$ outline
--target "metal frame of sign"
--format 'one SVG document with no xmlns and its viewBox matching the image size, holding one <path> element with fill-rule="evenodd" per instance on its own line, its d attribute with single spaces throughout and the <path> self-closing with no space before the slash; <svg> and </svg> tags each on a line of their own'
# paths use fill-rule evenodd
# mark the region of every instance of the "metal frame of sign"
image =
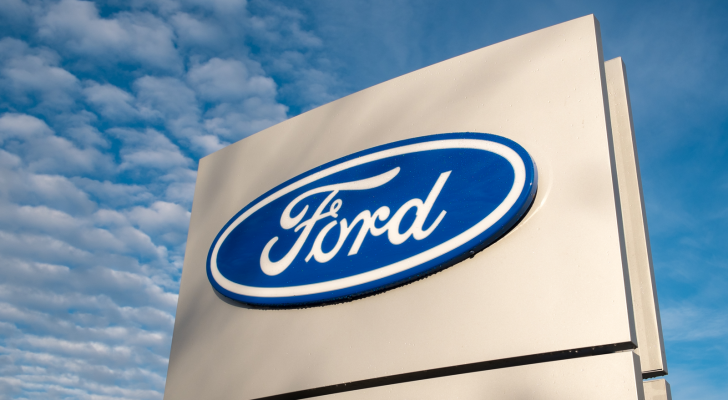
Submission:
<svg viewBox="0 0 728 400">
<path fill-rule="evenodd" d="M 625 246 L 638 344 L 638 351 L 644 379 L 665 375 L 668 371 L 661 325 L 654 270 L 652 263 L 651 252 L 636 142 L 632 118 L 626 67 L 620 57 L 605 62 L 605 73 L 609 95 L 609 103 L 615 162 L 619 186 L 620 208 L 625 238 Z"/>
<path fill-rule="evenodd" d="M 232 299 L 258 307 L 289 308 L 333 303 L 355 299 L 393 288 L 422 278 L 462 261 L 496 241 L 517 224 L 529 209 L 537 191 L 537 169 L 528 152 L 514 141 L 491 134 L 466 132 L 438 134 L 399 141 L 371 148 L 335 160 L 301 174 L 275 187 L 248 204 L 226 223 L 217 235 L 210 248 L 207 259 L 207 273 L 209 281 L 218 292 Z M 334 279 L 326 278 L 312 282 L 295 276 L 285 279 L 286 285 L 253 285 L 226 277 L 220 269 L 260 268 L 266 275 L 256 271 L 262 278 L 279 276 L 296 258 L 300 261 L 302 256 L 299 252 L 316 221 L 325 218 L 324 207 L 329 206 L 328 216 L 336 216 L 342 202 L 333 198 L 338 191 L 361 190 L 362 185 L 369 187 L 379 187 L 394 178 L 401 169 L 397 167 L 381 174 L 350 182 L 329 184 L 316 189 L 315 184 L 352 169 L 395 157 L 437 151 L 466 151 L 484 151 L 501 157 L 512 167 L 513 180 L 506 189 L 504 198 L 481 219 L 467 223 L 466 229 L 454 232 L 446 239 L 414 254 L 403 254 L 401 259 L 380 266 L 370 258 L 359 258 L 364 270 L 354 274 L 343 273 Z M 274 214 L 265 219 L 280 218 L 282 228 L 300 233 L 292 250 L 276 262 L 269 261 L 269 253 L 279 237 L 269 240 L 261 254 L 247 249 L 248 242 L 240 238 L 261 236 L 257 226 L 246 229 L 250 232 L 236 236 L 236 230 L 250 218 L 275 201 L 293 197 L 302 192 L 288 206 L 280 216 Z M 399 225 L 407 213 L 407 202 L 402 213 L 395 213 L 383 227 L 375 227 L 374 220 L 385 221 L 391 215 L 387 206 L 386 215 L 375 213 L 369 215 L 372 222 L 370 234 L 378 229 L 377 236 L 387 234 L 391 243 L 398 245 Z M 325 268 L 346 271 L 341 261 L 325 265 L 326 254 L 320 249 L 330 229 L 336 228 L 337 220 L 319 231 L 317 260 L 319 264 L 306 264 L 306 268 Z M 331 192 L 309 220 L 301 221 L 309 208 L 293 212 L 295 206 L 304 197 Z M 355 229 L 359 220 L 353 219 L 346 236 L 340 233 L 338 247 L 345 241 L 349 232 L 367 235 L 363 221 L 361 230 Z M 439 193 L 449 176 L 448 172 L 441 174 L 428 198 L 435 192 Z M 429 218 L 430 233 L 445 215 L 444 211 L 435 221 Z M 487 184 L 478 180 L 469 182 L 476 193 L 480 182 L 482 187 Z M 422 231 L 425 215 L 420 222 L 420 239 L 430 234 Z M 399 214 L 397 223 L 386 232 L 389 223 Z M 467 162 L 459 159 L 443 160 L 452 164 Z M 312 257 L 317 241 L 305 261 Z M 347 226 L 345 220 L 338 229 Z M 220 263 L 221 253 L 226 258 Z M 503 186 L 503 181 L 495 184 Z"/>
</svg>

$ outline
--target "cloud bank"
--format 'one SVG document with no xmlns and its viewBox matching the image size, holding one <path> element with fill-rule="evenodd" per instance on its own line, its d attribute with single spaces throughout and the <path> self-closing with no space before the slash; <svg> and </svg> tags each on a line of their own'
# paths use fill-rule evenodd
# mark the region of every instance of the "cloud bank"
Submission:
<svg viewBox="0 0 728 400">
<path fill-rule="evenodd" d="M 15 0 L 0 4 L 0 398 L 161 399 L 163 391 L 198 158 L 278 122 L 299 111 L 333 99 L 325 82 L 334 79 L 312 66 L 322 41 L 300 27 L 304 16 L 285 7 L 245 1 L 145 0 L 99 3 L 75 0 L 22 2 Z M 286 65 L 275 67 L 275 77 L 262 66 L 272 60 L 271 51 L 286 53 Z M 324 77 L 314 84 L 303 79 L 312 73 Z"/>
</svg>

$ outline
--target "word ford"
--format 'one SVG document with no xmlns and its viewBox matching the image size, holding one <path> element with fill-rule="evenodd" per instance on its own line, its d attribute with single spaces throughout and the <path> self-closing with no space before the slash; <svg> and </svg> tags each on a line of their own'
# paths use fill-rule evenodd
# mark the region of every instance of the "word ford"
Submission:
<svg viewBox="0 0 728 400">
<path fill-rule="evenodd" d="M 424 202 L 420 199 L 414 198 L 403 204 L 383 227 L 376 227 L 376 220 L 385 221 L 390 215 L 390 208 L 384 205 L 372 213 L 368 210 L 361 211 L 349 224 L 345 217 L 339 221 L 330 221 L 317 235 L 310 251 L 305 259 L 306 263 L 313 257 L 318 263 L 325 263 L 331 260 L 339 251 L 353 229 L 361 222 L 361 226 L 355 240 L 348 253 L 349 256 L 357 254 L 368 232 L 375 236 L 379 236 L 387 232 L 388 240 L 394 245 L 402 244 L 412 236 L 417 240 L 421 240 L 429 236 L 440 223 L 447 212 L 443 210 L 432 224 L 425 230 L 423 226 L 435 202 L 451 172 L 447 171 L 440 175 Z M 397 167 L 385 173 L 370 178 L 325 186 L 307 191 L 296 198 L 284 209 L 280 222 L 281 227 L 287 230 L 295 228 L 295 232 L 301 232 L 294 244 L 284 257 L 278 261 L 270 261 L 270 251 L 278 240 L 277 236 L 271 239 L 263 249 L 260 259 L 260 266 L 264 273 L 270 276 L 277 275 L 286 270 L 301 250 L 317 222 L 329 217 L 338 218 L 338 212 L 344 204 L 340 198 L 332 201 L 340 191 L 356 191 L 370 189 L 384 185 L 393 179 L 401 169 Z M 310 218 L 301 222 L 310 208 L 307 204 L 295 218 L 290 215 L 294 207 L 306 198 L 320 193 L 329 193 Z M 339 237 L 333 249 L 327 252 L 321 248 L 326 235 L 337 225 L 339 225 Z M 411 226 L 403 233 L 399 224 L 411 208 L 416 208 L 416 217 Z M 328 204 L 329 210 L 324 212 Z"/>
</svg>

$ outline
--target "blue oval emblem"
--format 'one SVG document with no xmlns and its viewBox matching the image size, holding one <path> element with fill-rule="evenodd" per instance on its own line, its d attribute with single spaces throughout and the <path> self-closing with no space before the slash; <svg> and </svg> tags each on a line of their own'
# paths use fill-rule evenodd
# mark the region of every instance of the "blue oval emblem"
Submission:
<svg viewBox="0 0 728 400">
<path fill-rule="evenodd" d="M 252 305 L 268 307 L 293 307 L 335 302 L 352 299 L 395 287 L 443 269 L 471 256 L 497 240 L 520 220 L 533 202 L 537 187 L 537 172 L 533 160 L 521 146 L 507 138 L 481 133 L 449 133 L 404 140 L 372 148 L 338 159 L 306 172 L 272 189 L 243 208 L 221 230 L 213 242 L 207 258 L 207 275 L 216 290 L 228 297 Z"/>
</svg>

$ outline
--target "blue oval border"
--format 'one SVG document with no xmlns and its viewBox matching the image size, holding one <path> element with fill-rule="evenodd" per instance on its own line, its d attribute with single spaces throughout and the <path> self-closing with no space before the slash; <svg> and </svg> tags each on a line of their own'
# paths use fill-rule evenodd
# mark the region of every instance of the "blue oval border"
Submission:
<svg viewBox="0 0 728 400">
<path fill-rule="evenodd" d="M 256 308 L 271 308 L 282 309 L 311 307 L 350 301 L 393 289 L 426 277 L 458 263 L 473 256 L 498 240 L 519 223 L 530 208 L 536 195 L 538 183 L 538 173 L 535 163 L 526 150 L 516 142 L 500 136 L 484 133 L 464 132 L 429 135 L 397 141 L 356 152 L 321 165 L 296 176 L 276 186 L 253 200 L 231 218 L 219 231 L 211 245 L 206 258 L 206 271 L 208 279 L 216 291 L 226 297 Z M 254 205 L 281 189 L 312 174 L 339 164 L 365 155 L 403 146 L 418 143 L 454 139 L 472 139 L 490 141 L 504 145 L 515 151 L 523 161 L 526 171 L 524 189 L 514 204 L 503 217 L 490 227 L 470 241 L 451 251 L 436 258 L 405 271 L 377 280 L 346 288 L 328 292 L 299 296 L 267 298 L 242 295 L 226 290 L 217 283 L 212 275 L 210 263 L 214 247 L 225 230 L 242 214 Z"/>
</svg>

